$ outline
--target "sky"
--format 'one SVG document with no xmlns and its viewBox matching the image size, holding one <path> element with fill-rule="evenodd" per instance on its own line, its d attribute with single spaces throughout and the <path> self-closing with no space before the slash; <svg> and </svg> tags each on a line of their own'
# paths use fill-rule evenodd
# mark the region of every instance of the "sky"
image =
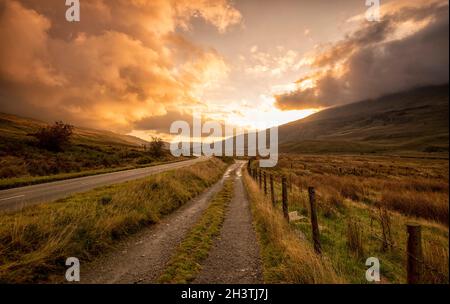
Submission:
<svg viewBox="0 0 450 304">
<path fill-rule="evenodd" d="M 79 126 L 109 130 L 148 139 L 155 135 L 170 140 L 169 127 L 176 120 L 192 121 L 193 115 L 239 127 L 262 129 L 296 120 L 326 108 L 422 86 L 448 82 L 448 2 L 440 0 L 381 0 L 380 21 L 368 22 L 365 17 L 368 8 L 365 0 L 315 1 L 289 0 L 81 0 L 81 22 L 68 23 L 65 19 L 65 0 L 0 0 L 0 111 L 49 121 L 61 120 Z"/>
</svg>

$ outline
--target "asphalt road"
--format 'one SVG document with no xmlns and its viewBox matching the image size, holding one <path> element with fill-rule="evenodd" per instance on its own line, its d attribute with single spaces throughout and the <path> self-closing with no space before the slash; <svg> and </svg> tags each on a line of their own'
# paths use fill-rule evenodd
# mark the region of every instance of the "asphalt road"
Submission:
<svg viewBox="0 0 450 304">
<path fill-rule="evenodd" d="M 47 183 L 5 190 L 0 191 L 0 211 L 7 211 L 18 210 L 26 206 L 52 201 L 63 198 L 76 193 L 85 192 L 101 186 L 105 186 L 142 178 L 155 174 L 192 165 L 207 159 L 206 157 L 200 157 L 195 159 L 149 167 L 129 170 L 110 173 L 84 177 Z"/>
</svg>

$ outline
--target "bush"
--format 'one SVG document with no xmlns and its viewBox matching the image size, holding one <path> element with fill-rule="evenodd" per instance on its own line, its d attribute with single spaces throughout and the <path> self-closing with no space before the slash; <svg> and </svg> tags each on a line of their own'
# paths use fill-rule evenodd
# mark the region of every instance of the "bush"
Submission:
<svg viewBox="0 0 450 304">
<path fill-rule="evenodd" d="M 38 140 L 38 146 L 47 150 L 56 152 L 61 151 L 63 146 L 68 143 L 73 132 L 73 126 L 66 124 L 65 125 L 62 121 L 58 121 L 54 125 L 45 127 L 40 129 L 37 133 L 30 134 Z"/>
<path fill-rule="evenodd" d="M 152 137 L 152 140 L 150 144 L 149 151 L 151 156 L 155 158 L 159 158 L 159 157 L 163 156 L 164 152 L 164 143 L 161 138 L 157 137 Z"/>
</svg>

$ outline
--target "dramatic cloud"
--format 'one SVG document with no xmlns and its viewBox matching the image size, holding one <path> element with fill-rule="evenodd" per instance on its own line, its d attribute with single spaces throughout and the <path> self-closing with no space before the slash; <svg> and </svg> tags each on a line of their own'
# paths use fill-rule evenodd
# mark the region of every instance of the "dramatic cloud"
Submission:
<svg viewBox="0 0 450 304">
<path fill-rule="evenodd" d="M 227 76 L 228 68 L 224 60 L 216 51 L 198 46 L 182 38 L 176 29 L 189 30 L 191 18 L 201 18 L 222 33 L 242 19 L 240 13 L 225 0 L 212 1 L 206 0 L 141 0 L 137 1 L 121 0 L 96 0 L 82 1 L 81 23 L 70 23 L 65 20 L 65 0 L 0 0 L 0 111 L 8 112 L 50 120 L 62 119 L 78 125 L 129 132 L 148 117 L 166 115 L 167 109 L 182 105 L 197 105 L 203 89 L 213 86 L 215 81 Z"/>
<path fill-rule="evenodd" d="M 168 112 L 162 115 L 153 116 L 144 118 L 140 120 L 135 123 L 135 130 L 150 130 L 155 131 L 158 133 L 163 133 L 168 134 L 172 123 L 179 120 L 188 122 L 191 126 L 193 119 L 192 115 L 188 113 L 183 113 L 173 110 L 169 110 Z"/>
<path fill-rule="evenodd" d="M 414 1 L 409 5 L 393 5 L 386 7 L 381 22 L 371 22 L 363 21 L 358 29 L 339 42 L 331 45 L 319 48 L 314 54 L 304 58 L 303 64 L 309 66 L 312 71 L 297 81 L 297 90 L 276 96 L 276 106 L 284 110 L 289 109 L 302 109 L 327 107 L 375 97 L 420 86 L 445 83 L 449 81 L 449 44 L 448 40 L 449 32 L 449 17 L 447 1 L 434 1 L 420 2 Z"/>
<path fill-rule="evenodd" d="M 275 53 L 271 54 L 266 52 L 258 51 L 258 46 L 253 46 L 250 50 L 250 55 L 247 61 L 245 69 L 245 73 L 251 76 L 261 78 L 271 78 L 280 76 L 289 71 L 296 71 L 300 68 L 298 56 L 299 57 L 297 52 L 293 50 L 286 50 L 283 46 L 278 46 Z"/>
</svg>

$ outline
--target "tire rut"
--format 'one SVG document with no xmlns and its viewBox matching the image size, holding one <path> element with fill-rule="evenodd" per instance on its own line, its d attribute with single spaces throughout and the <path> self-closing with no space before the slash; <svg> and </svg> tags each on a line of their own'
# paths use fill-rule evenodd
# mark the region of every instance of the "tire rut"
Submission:
<svg viewBox="0 0 450 304">
<path fill-rule="evenodd" d="M 114 251 L 110 252 L 103 256 L 96 259 L 85 266 L 81 265 L 81 283 L 87 284 L 104 283 L 112 284 L 117 283 L 153 283 L 159 276 L 175 250 L 186 234 L 199 218 L 208 205 L 212 197 L 219 192 L 222 187 L 225 180 L 230 177 L 231 172 L 239 166 L 235 164 L 228 168 L 221 180 L 197 197 L 184 205 L 163 219 L 158 223 L 147 228 L 119 244 Z"/>
<path fill-rule="evenodd" d="M 234 194 L 227 211 L 226 217 L 219 237 L 215 242 L 206 260 L 203 264 L 202 270 L 193 283 L 200 284 L 254 284 L 263 283 L 261 262 L 260 258 L 258 241 L 252 223 L 252 216 L 249 203 L 242 180 L 241 169 L 245 163 L 239 162 L 234 189 Z"/>
</svg>

